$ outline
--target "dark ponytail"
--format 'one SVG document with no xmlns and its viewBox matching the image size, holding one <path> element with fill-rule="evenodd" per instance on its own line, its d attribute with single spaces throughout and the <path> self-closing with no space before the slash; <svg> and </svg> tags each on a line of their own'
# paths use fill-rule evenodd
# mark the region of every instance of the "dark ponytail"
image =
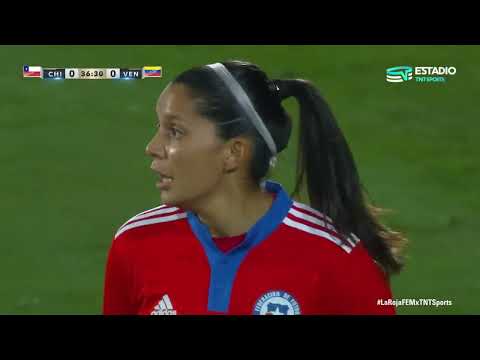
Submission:
<svg viewBox="0 0 480 360">
<path fill-rule="evenodd" d="M 401 252 L 406 240 L 401 234 L 392 231 L 380 223 L 378 216 L 384 211 L 369 204 L 366 194 L 361 185 L 354 160 L 347 143 L 328 105 L 312 84 L 304 80 L 269 80 L 266 74 L 257 66 L 251 63 L 240 61 L 228 61 L 222 63 L 245 91 L 275 142 L 278 153 L 287 148 L 292 128 L 292 120 L 281 104 L 282 100 L 292 96 L 296 98 L 300 106 L 300 134 L 296 184 L 292 196 L 298 195 L 306 182 L 311 207 L 331 217 L 344 242 L 351 233 L 359 237 L 365 245 L 371 257 L 389 274 L 399 272 L 403 264 Z M 251 164 L 251 179 L 258 184 L 268 173 L 270 159 L 272 155 L 264 140 L 249 120 L 243 117 L 243 113 L 225 85 L 211 69 L 204 66 L 190 69 L 176 77 L 173 82 L 184 84 L 190 89 L 191 95 L 196 101 L 197 111 L 215 124 L 219 136 L 226 140 L 242 135 L 250 137 L 254 145 L 253 158 Z M 239 118 L 244 120 L 240 121 L 231 121 Z"/>
<path fill-rule="evenodd" d="M 281 100 L 293 96 L 298 102 L 300 107 L 299 142 L 296 183 L 292 196 L 299 195 L 305 182 L 311 206 L 331 218 L 337 229 L 344 238 L 352 233 L 361 239 L 372 258 L 380 264 L 387 274 L 399 273 L 403 266 L 403 260 L 401 252 L 407 240 L 399 233 L 392 231 L 380 223 L 378 216 L 384 211 L 368 203 L 366 192 L 362 187 L 352 153 L 344 136 L 338 125 L 330 108 L 313 84 L 307 80 L 274 80 Z"/>
</svg>

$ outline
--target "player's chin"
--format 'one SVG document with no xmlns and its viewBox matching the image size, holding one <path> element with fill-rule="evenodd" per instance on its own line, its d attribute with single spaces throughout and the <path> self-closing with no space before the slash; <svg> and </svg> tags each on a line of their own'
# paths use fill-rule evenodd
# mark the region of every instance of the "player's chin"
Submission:
<svg viewBox="0 0 480 360">
<path fill-rule="evenodd" d="M 174 194 L 165 192 L 165 193 L 161 194 L 162 205 L 163 204 L 175 207 L 180 208 L 185 211 L 192 210 L 191 203 L 189 199 L 182 196 L 178 196 Z"/>
<path fill-rule="evenodd" d="M 178 196 L 175 195 L 175 192 L 170 189 L 166 190 L 160 190 L 160 196 L 163 204 L 165 204 L 171 206 L 175 206 L 179 207 L 181 203 L 181 201 Z"/>
<path fill-rule="evenodd" d="M 171 192 L 168 190 L 160 190 L 160 196 L 162 200 L 162 203 L 174 206 L 175 204 L 175 196 L 172 196 Z"/>
</svg>

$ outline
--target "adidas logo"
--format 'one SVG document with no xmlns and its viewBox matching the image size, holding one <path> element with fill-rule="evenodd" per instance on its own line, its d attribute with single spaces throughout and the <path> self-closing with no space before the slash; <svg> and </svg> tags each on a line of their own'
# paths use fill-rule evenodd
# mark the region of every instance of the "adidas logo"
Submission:
<svg viewBox="0 0 480 360">
<path fill-rule="evenodd" d="M 175 315 L 178 313 L 174 309 L 169 297 L 166 293 L 159 302 L 151 313 L 151 315 Z"/>
</svg>

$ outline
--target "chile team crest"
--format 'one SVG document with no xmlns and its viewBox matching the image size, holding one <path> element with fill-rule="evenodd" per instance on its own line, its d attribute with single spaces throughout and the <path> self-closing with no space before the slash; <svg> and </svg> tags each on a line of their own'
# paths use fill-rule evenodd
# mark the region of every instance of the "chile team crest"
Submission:
<svg viewBox="0 0 480 360">
<path fill-rule="evenodd" d="M 299 305 L 295 298 L 287 292 L 278 290 L 276 291 L 271 291 L 263 295 L 256 301 L 255 306 L 253 311 L 253 315 L 299 315 L 301 314 Z"/>
</svg>

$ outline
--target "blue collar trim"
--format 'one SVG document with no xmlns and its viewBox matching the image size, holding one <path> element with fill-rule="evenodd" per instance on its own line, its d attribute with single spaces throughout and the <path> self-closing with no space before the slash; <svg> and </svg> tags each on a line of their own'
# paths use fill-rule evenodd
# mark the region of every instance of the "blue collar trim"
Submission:
<svg viewBox="0 0 480 360">
<path fill-rule="evenodd" d="M 229 302 L 235 276 L 240 265 L 251 249 L 259 244 L 271 235 L 276 228 L 280 225 L 287 214 L 293 202 L 289 196 L 284 190 L 281 185 L 272 181 L 266 181 L 263 185 L 267 192 L 276 193 L 276 197 L 267 213 L 258 220 L 247 233 L 243 242 L 236 247 L 225 253 L 218 249 L 212 238 L 207 226 L 201 222 L 196 214 L 187 210 L 187 218 L 192 230 L 197 238 L 201 243 L 207 256 L 210 265 L 211 271 L 208 308 L 211 311 L 224 312 L 228 311 Z"/>
</svg>

